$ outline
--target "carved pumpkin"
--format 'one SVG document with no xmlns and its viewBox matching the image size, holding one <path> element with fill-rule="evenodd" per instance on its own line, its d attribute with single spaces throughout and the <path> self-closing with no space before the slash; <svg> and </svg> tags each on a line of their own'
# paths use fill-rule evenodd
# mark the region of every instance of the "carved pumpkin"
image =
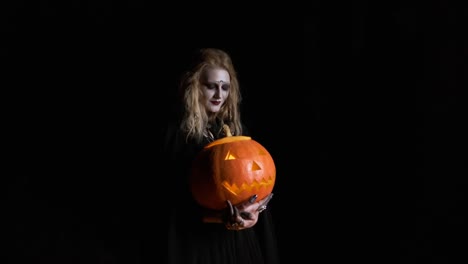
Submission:
<svg viewBox="0 0 468 264">
<path fill-rule="evenodd" d="M 271 155 L 261 144 L 247 136 L 232 136 L 227 126 L 225 126 L 227 137 L 216 140 L 204 147 L 194 160 L 190 177 L 191 190 L 194 198 L 200 205 L 206 208 L 218 210 L 227 207 L 226 201 L 230 200 L 233 205 L 238 204 L 247 200 L 255 194 L 258 196 L 257 200 L 261 200 L 272 192 L 276 178 L 276 167 Z"/>
</svg>

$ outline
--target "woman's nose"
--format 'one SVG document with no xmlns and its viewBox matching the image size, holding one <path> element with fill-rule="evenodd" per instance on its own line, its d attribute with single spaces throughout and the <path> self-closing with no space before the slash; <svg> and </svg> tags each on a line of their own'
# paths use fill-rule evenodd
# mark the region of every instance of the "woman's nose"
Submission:
<svg viewBox="0 0 468 264">
<path fill-rule="evenodd" d="M 215 92 L 214 97 L 219 98 L 220 98 L 221 92 L 221 87 L 217 87 L 215 90 Z"/>
</svg>

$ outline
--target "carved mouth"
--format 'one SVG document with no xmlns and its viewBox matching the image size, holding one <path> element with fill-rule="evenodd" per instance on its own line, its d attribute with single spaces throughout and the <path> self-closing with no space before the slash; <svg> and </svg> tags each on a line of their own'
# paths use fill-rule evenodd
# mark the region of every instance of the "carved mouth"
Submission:
<svg viewBox="0 0 468 264">
<path fill-rule="evenodd" d="M 240 187 L 235 184 L 231 184 L 226 181 L 222 182 L 222 186 L 228 191 L 236 196 L 245 191 L 251 192 L 254 190 L 258 190 L 262 188 L 270 188 L 274 185 L 275 181 L 273 176 L 271 176 L 259 181 L 255 180 L 250 184 L 243 183 Z"/>
</svg>

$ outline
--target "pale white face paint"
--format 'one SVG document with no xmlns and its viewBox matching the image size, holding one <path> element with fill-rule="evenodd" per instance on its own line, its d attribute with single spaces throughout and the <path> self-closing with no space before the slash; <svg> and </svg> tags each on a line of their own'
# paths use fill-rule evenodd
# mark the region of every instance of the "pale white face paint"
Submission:
<svg viewBox="0 0 468 264">
<path fill-rule="evenodd" d="M 214 113 L 218 112 L 221 108 L 227 98 L 229 94 L 230 86 L 230 75 L 226 70 L 218 68 L 211 68 L 204 71 L 203 86 L 203 93 L 205 105 L 207 112 Z"/>
</svg>

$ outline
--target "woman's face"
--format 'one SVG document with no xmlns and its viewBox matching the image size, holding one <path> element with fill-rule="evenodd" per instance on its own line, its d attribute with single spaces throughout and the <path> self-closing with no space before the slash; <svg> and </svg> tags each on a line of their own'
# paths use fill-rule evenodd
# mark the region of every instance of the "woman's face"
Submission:
<svg viewBox="0 0 468 264">
<path fill-rule="evenodd" d="M 202 79 L 203 80 L 202 85 L 204 100 L 205 107 L 207 111 L 211 113 L 215 113 L 219 111 L 222 105 L 223 105 L 229 94 L 230 86 L 230 75 L 226 70 L 217 68 L 212 68 L 206 70 Z"/>
</svg>

